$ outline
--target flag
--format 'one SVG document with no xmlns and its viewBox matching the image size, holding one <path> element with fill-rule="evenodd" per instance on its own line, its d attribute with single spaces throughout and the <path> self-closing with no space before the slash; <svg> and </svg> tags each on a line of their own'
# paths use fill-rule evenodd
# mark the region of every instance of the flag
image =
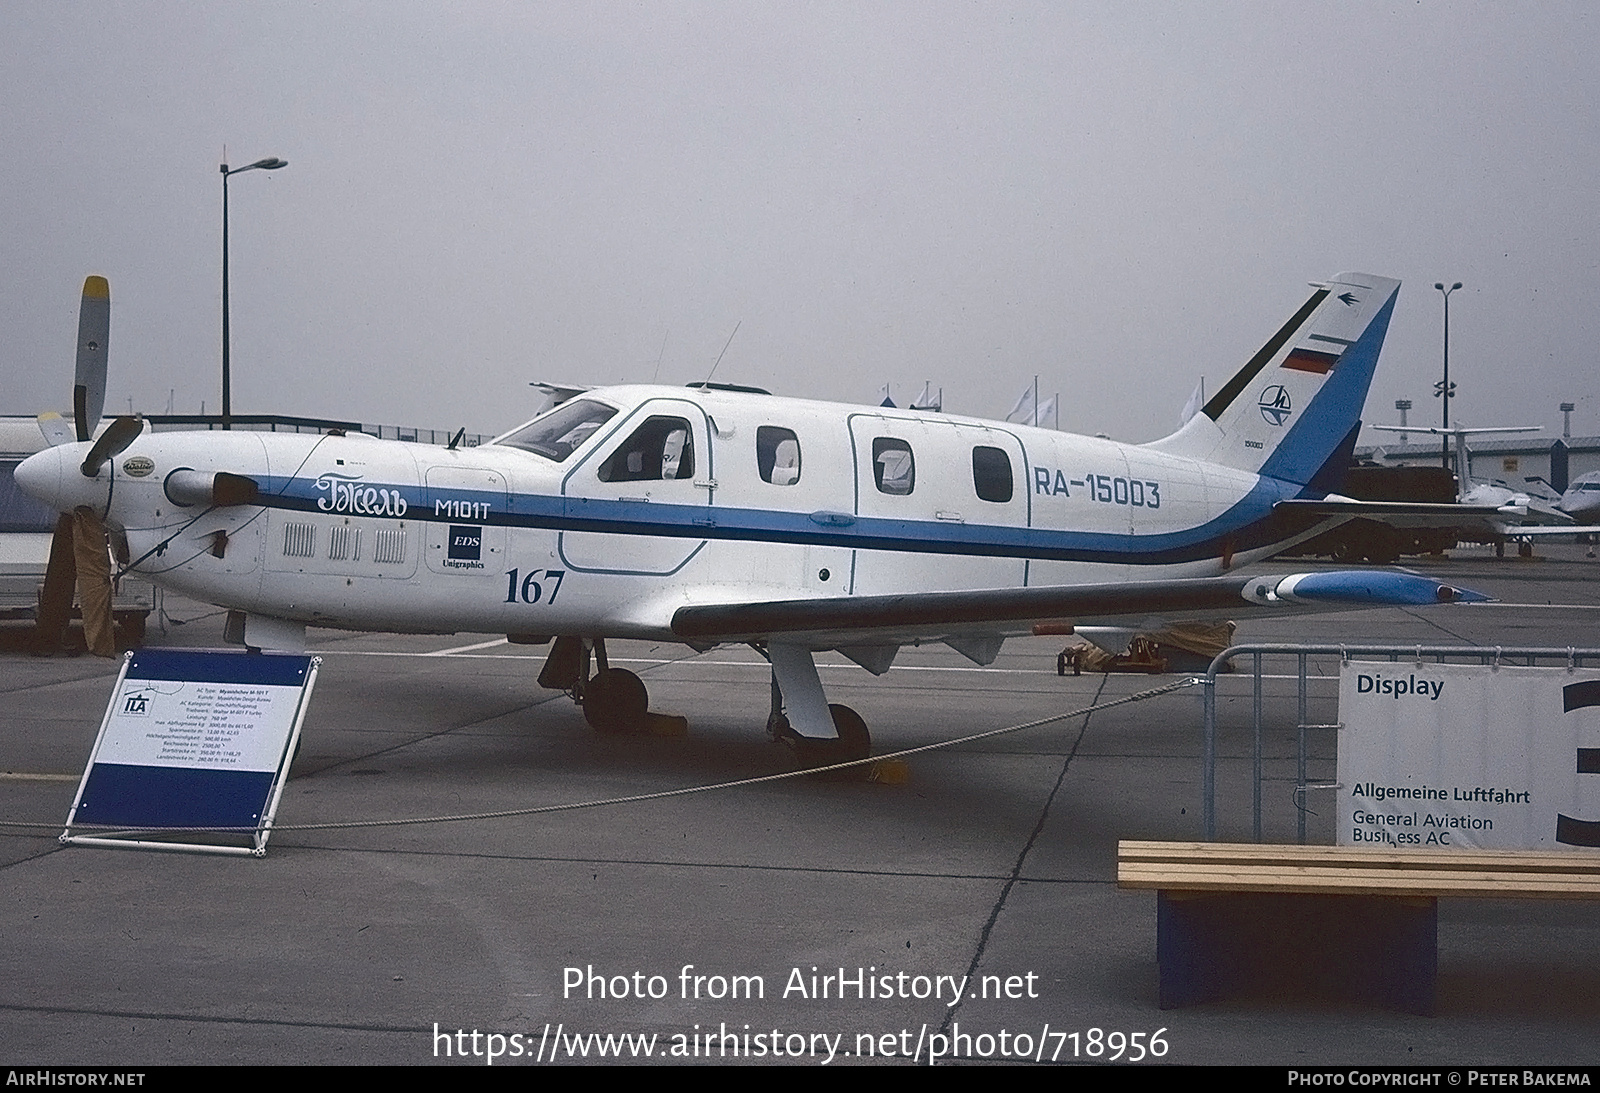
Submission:
<svg viewBox="0 0 1600 1093">
<path fill-rule="evenodd" d="M 1321 352 L 1303 348 L 1295 348 L 1283 362 L 1281 367 L 1316 374 L 1326 374 L 1334 368 L 1339 359 L 1339 354 Z"/>
<path fill-rule="evenodd" d="M 1197 386 L 1192 393 L 1182 410 L 1179 423 L 1180 428 L 1199 412 L 1205 401 L 1204 388 L 1204 379 L 1202 375 Z"/>
<path fill-rule="evenodd" d="M 1048 420 L 1053 428 L 1059 429 L 1059 425 L 1057 409 L 1058 397 L 1054 395 L 1039 404 L 1037 416 L 1038 423 L 1042 426 Z"/>
<path fill-rule="evenodd" d="M 1009 422 L 1021 424 L 1033 424 L 1035 420 L 1035 385 L 1029 385 L 1018 399 L 1012 410 L 1006 415 L 1005 420 Z"/>
</svg>

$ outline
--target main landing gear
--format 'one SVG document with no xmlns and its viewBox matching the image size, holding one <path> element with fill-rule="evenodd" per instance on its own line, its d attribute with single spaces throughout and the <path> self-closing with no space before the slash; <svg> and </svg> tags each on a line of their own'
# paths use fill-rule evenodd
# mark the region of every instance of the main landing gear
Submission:
<svg viewBox="0 0 1600 1093">
<path fill-rule="evenodd" d="M 643 729 L 648 715 L 648 694 L 645 685 L 638 675 L 626 669 L 610 667 L 607 662 L 604 640 L 563 636 L 557 637 L 538 679 L 541 687 L 568 691 L 581 707 L 590 726 L 601 732 L 623 732 Z M 595 671 L 590 675 L 591 660 Z"/>
<path fill-rule="evenodd" d="M 772 706 L 766 726 L 772 738 L 792 747 L 802 767 L 813 768 L 863 760 L 871 755 L 871 737 L 863 718 L 848 706 L 828 703 L 818 678 L 811 650 L 800 646 L 770 643 L 753 646 L 770 662 Z M 634 672 L 608 665 L 604 639 L 557 636 L 537 680 L 543 688 L 567 691 L 582 708 L 585 719 L 594 729 L 605 733 L 643 731 L 650 723 L 646 685 Z M 844 773 L 865 773 L 865 766 Z"/>
<path fill-rule="evenodd" d="M 842 704 L 829 704 L 828 709 L 837 733 L 837 738 L 820 739 L 801 736 L 790 726 L 787 716 L 779 710 L 769 715 L 767 729 L 772 738 L 793 748 L 802 766 L 809 768 L 824 767 L 868 758 L 871 753 L 870 734 L 865 722 L 855 710 Z"/>
<path fill-rule="evenodd" d="M 803 767 L 821 767 L 867 759 L 871 753 L 870 734 L 865 722 L 856 711 L 845 705 L 827 703 L 817 675 L 811 651 L 802 647 L 768 643 L 766 647 L 756 646 L 772 665 L 771 691 L 772 703 L 766 728 L 773 739 L 790 745 Z M 841 773 L 865 774 L 865 766 Z"/>
</svg>

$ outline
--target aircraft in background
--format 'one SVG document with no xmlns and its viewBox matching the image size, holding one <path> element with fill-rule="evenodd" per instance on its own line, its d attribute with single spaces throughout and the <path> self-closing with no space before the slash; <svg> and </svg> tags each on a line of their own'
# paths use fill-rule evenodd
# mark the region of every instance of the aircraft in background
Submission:
<svg viewBox="0 0 1600 1093">
<path fill-rule="evenodd" d="M 1175 434 L 1141 445 L 945 414 L 799 400 L 726 385 L 616 387 L 566 392 L 560 404 L 486 446 L 445 449 L 348 434 L 148 433 L 137 418 L 118 418 L 91 444 L 84 421 L 15 471 L 21 488 L 63 513 L 88 512 L 106 521 L 127 569 L 182 593 L 230 609 L 229 637 L 257 650 L 303 649 L 306 625 L 395 632 L 500 632 L 521 643 L 554 643 L 539 681 L 573 692 L 592 726 L 618 730 L 642 721 L 649 704 L 642 680 L 605 660 L 607 638 L 671 639 L 699 649 L 747 642 L 770 660 L 775 687 L 771 730 L 796 743 L 808 761 L 840 761 L 869 755 L 869 730 L 854 710 L 827 702 L 812 655 L 834 649 L 873 673 L 886 672 L 902 646 L 940 641 L 985 666 L 1008 638 L 1042 624 L 1152 629 L 1177 620 L 1483 599 L 1422 576 L 1377 570 L 1242 576 L 1232 571 L 1353 516 L 1452 508 L 1356 502 L 1328 494 L 1347 463 L 1400 284 L 1384 277 L 1343 273 L 1324 284 Z"/>
<path fill-rule="evenodd" d="M 1577 523 L 1592 523 L 1600 521 L 1600 472 L 1590 472 L 1571 482 L 1556 504 L 1556 508 L 1565 513 Z"/>
<path fill-rule="evenodd" d="M 1489 511 L 1459 526 L 1463 537 L 1486 536 L 1503 547 L 1506 541 L 1520 542 L 1526 555 L 1534 538 L 1600 533 L 1600 526 L 1581 526 L 1577 512 L 1586 512 L 1585 519 L 1600 518 L 1600 472 L 1581 477 L 1578 483 L 1595 482 L 1594 491 L 1581 490 L 1576 482 L 1561 498 L 1532 489 L 1517 489 L 1498 482 L 1477 481 L 1471 477 L 1466 438 L 1476 435 L 1539 432 L 1539 426 L 1505 427 L 1442 427 L 1372 425 L 1371 429 L 1389 432 L 1422 433 L 1453 438 L 1461 505 Z M 1593 499 L 1586 504 L 1585 492 Z M 1527 482 L 1544 481 L 1530 478 Z"/>
</svg>

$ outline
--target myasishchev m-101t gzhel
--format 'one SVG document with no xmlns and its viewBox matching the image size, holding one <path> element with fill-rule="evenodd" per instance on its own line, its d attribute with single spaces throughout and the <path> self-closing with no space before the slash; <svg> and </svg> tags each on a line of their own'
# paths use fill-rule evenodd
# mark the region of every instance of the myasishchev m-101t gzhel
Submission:
<svg viewBox="0 0 1600 1093">
<path fill-rule="evenodd" d="M 305 625 L 402 632 L 503 632 L 520 641 L 557 641 L 540 679 L 573 690 L 596 727 L 624 727 L 646 713 L 643 682 L 604 660 L 606 637 L 755 645 L 770 659 L 784 710 L 777 725 L 829 760 L 867 755 L 867 728 L 850 709 L 827 704 L 811 655 L 830 648 L 881 674 L 904 644 L 941 640 L 981 665 L 992 662 L 1004 639 L 1044 621 L 1148 627 L 1179 619 L 1479 598 L 1421 576 L 1375 571 L 1243 577 L 1230 571 L 1350 517 L 1360 504 L 1329 495 L 1348 459 L 1400 283 L 1366 274 L 1341 274 L 1315 289 L 1283 327 L 1175 434 L 1141 445 L 951 415 L 808 401 L 715 386 L 626 386 L 585 391 L 483 447 L 449 449 L 357 436 L 236 432 L 152 433 L 127 424 L 113 440 L 63 442 L 30 458 L 15 473 L 21 487 L 65 513 L 87 505 L 125 542 L 129 568 L 164 586 L 235 611 L 236 635 L 250 648 L 302 649 Z"/>
</svg>

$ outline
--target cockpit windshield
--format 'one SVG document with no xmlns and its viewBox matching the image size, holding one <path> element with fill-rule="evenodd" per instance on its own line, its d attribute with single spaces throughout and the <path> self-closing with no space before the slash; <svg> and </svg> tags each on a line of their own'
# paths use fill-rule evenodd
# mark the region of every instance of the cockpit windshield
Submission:
<svg viewBox="0 0 1600 1093">
<path fill-rule="evenodd" d="M 559 406 L 518 430 L 499 439 L 494 443 L 516 447 L 557 462 L 563 462 L 602 425 L 618 412 L 615 408 L 589 399 L 577 399 Z"/>
</svg>

